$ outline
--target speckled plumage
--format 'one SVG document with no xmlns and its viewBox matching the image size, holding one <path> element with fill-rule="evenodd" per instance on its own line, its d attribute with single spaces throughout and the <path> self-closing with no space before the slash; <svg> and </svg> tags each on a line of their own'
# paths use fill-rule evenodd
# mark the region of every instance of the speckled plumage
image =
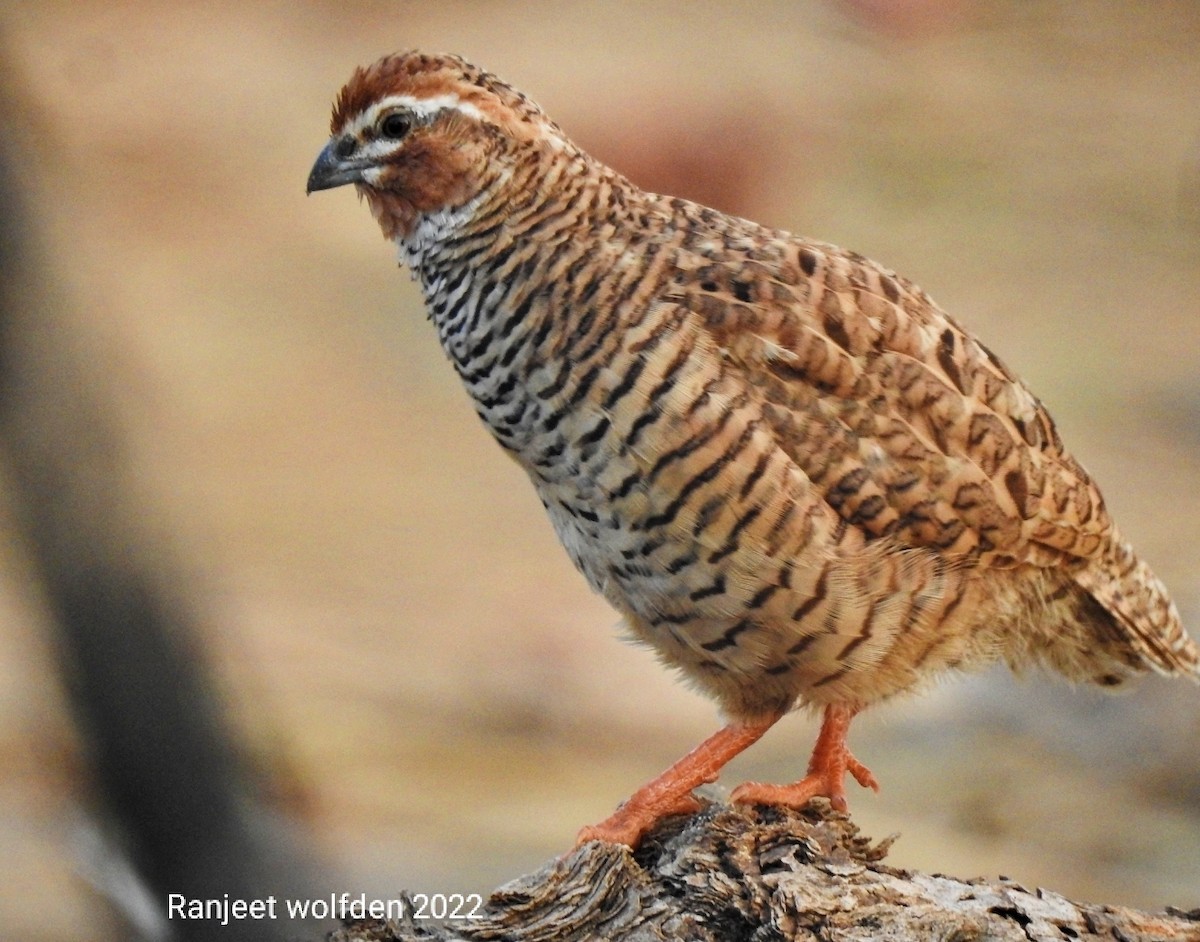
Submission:
<svg viewBox="0 0 1200 942">
<path fill-rule="evenodd" d="M 588 581 L 624 615 L 635 636 L 719 704 L 732 723 L 700 772 L 674 769 L 655 782 L 671 794 L 656 804 L 644 795 L 589 835 L 634 842 L 655 815 L 689 807 L 688 792 L 797 703 L 827 708 L 827 729 L 810 771 L 826 776 L 791 797 L 826 794 L 840 804 L 843 772 L 874 782 L 844 748 L 844 731 L 855 711 L 946 671 L 1004 659 L 1014 667 L 1041 662 L 1070 678 L 1113 686 L 1147 670 L 1200 677 L 1200 659 L 1163 587 L 1116 531 L 1094 482 L 1065 449 L 1044 406 L 1007 367 L 914 284 L 858 254 L 735 218 L 678 198 L 649 194 L 579 150 L 539 108 L 514 89 L 456 57 L 404 53 L 357 71 L 337 100 L 330 142 L 313 169 L 309 191 L 354 182 L 424 291 L 430 317 L 482 420 L 530 477 L 566 550 Z M 745 800 L 788 800 L 767 786 L 751 786 Z"/>
</svg>

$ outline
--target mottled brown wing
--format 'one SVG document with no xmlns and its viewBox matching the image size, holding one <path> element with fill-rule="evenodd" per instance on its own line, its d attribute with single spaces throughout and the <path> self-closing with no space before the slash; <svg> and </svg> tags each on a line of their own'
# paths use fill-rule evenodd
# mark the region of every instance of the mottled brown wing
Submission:
<svg viewBox="0 0 1200 942">
<path fill-rule="evenodd" d="M 760 239 L 727 242 L 719 253 L 685 256 L 670 297 L 698 315 L 724 356 L 739 367 L 761 396 L 764 414 L 780 444 L 845 520 L 869 534 L 997 566 L 1027 562 L 1044 565 L 1097 554 L 1112 526 L 1094 483 L 1063 447 L 1049 414 L 1019 379 L 916 286 L 860 256 L 828 245 L 781 237 L 764 244 Z"/>
</svg>

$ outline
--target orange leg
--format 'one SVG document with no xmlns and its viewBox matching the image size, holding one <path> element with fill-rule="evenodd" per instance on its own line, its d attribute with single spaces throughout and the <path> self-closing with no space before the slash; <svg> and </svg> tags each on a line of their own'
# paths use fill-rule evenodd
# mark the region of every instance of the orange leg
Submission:
<svg viewBox="0 0 1200 942">
<path fill-rule="evenodd" d="M 809 763 L 807 776 L 798 782 L 782 786 L 749 782 L 741 785 L 730 795 L 733 802 L 787 806 L 798 809 L 815 797 L 826 797 L 839 812 L 847 810 L 844 776 L 848 772 L 863 786 L 878 791 L 879 785 L 873 774 L 850 753 L 846 745 L 846 735 L 857 708 L 843 705 L 826 706 L 821 729 Z"/>
<path fill-rule="evenodd" d="M 663 818 L 677 814 L 691 814 L 700 809 L 699 801 L 691 794 L 693 788 L 716 780 L 722 768 L 733 758 L 758 740 L 780 718 L 780 714 L 761 721 L 731 723 L 706 740 L 660 775 L 639 789 L 609 818 L 598 824 L 582 828 L 577 839 L 577 845 L 593 840 L 637 846 L 643 836 Z"/>
</svg>

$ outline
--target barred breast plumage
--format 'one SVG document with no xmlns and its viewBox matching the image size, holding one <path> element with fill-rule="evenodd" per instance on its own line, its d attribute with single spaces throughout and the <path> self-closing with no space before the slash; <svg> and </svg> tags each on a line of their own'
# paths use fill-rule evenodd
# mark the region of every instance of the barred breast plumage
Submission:
<svg viewBox="0 0 1200 942">
<path fill-rule="evenodd" d="M 1200 659 L 1162 585 L 1117 533 L 1094 482 L 1065 449 L 1045 408 L 1008 368 L 915 285 L 860 255 L 729 216 L 681 199 L 647 193 L 579 150 L 539 108 L 510 86 L 458 58 L 412 53 L 391 56 L 355 73 L 335 104 L 331 139 L 311 172 L 309 191 L 354 182 L 424 290 L 429 315 L 482 420 L 535 485 L 563 544 L 590 584 L 622 612 L 636 637 L 721 706 L 731 723 L 632 797 L 613 817 L 580 835 L 634 843 L 663 815 L 695 807 L 691 791 L 798 703 L 824 708 L 825 718 L 807 777 L 790 786 L 742 785 L 733 798 L 798 805 L 822 795 L 844 808 L 844 774 L 872 787 L 876 781 L 844 746 L 854 713 L 942 671 L 1006 660 L 1015 667 L 1038 661 L 1071 678 L 1113 686 L 1149 670 L 1200 678 Z"/>
</svg>

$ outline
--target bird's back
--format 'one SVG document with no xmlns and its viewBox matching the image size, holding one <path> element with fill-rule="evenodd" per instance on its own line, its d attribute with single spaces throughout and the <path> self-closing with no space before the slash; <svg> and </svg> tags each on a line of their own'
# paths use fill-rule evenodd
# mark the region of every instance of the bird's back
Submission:
<svg viewBox="0 0 1200 942">
<path fill-rule="evenodd" d="M 855 253 L 733 220 L 724 237 L 688 259 L 672 287 L 672 298 L 699 315 L 699 322 L 748 387 L 755 389 L 774 439 L 846 524 L 895 552 L 927 549 L 949 565 L 966 567 L 988 583 L 1017 587 L 1009 612 L 994 611 L 988 598 L 977 604 L 988 618 L 1010 622 L 1009 660 L 1041 659 L 1073 678 L 1114 684 L 1146 669 L 1200 677 L 1200 657 L 1162 583 L 1117 533 L 1094 481 L 1066 450 L 1046 409 L 1012 371 L 914 284 Z M 726 219 L 698 207 L 692 210 L 704 229 L 719 230 Z M 1006 598 L 993 587 L 990 598 Z"/>
</svg>

